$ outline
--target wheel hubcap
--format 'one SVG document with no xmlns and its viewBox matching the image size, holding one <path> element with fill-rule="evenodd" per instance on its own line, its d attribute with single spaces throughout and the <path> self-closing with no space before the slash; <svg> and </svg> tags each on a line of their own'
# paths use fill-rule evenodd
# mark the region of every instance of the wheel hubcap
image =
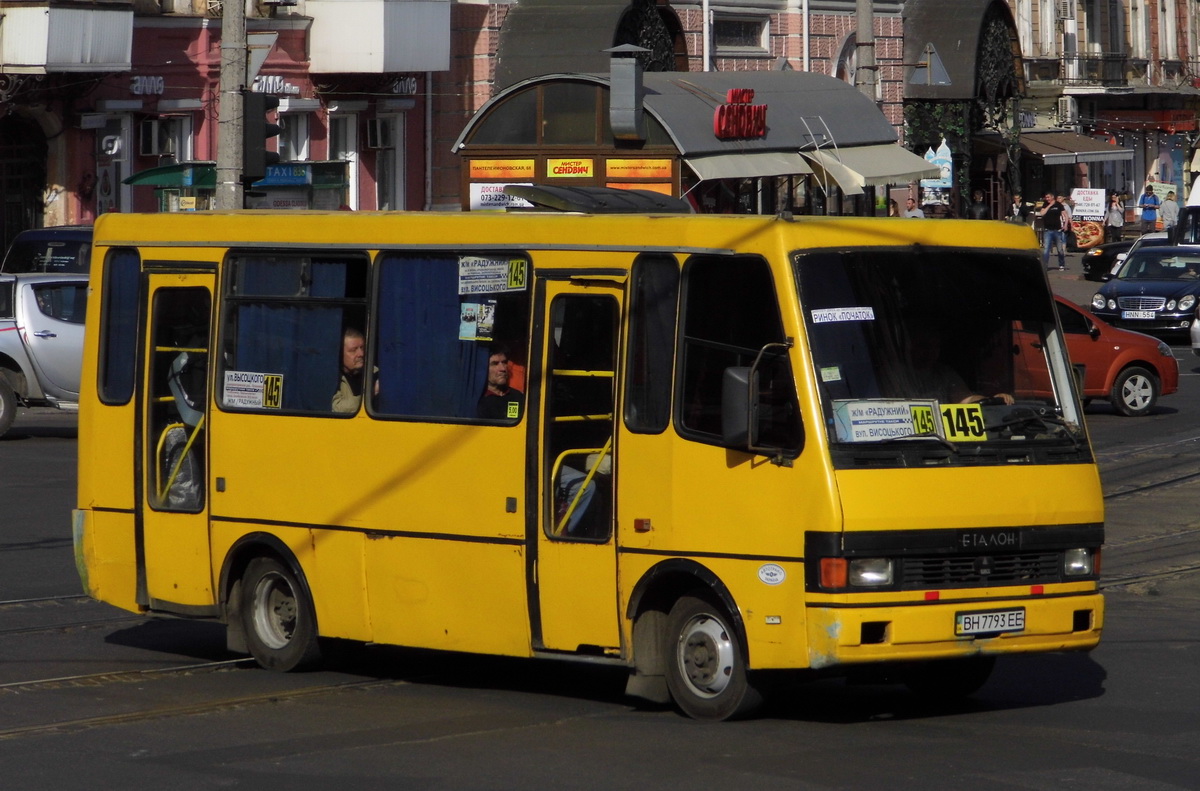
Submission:
<svg viewBox="0 0 1200 791">
<path fill-rule="evenodd" d="M 296 598 L 287 580 L 278 574 L 270 574 L 262 578 L 256 586 L 254 600 L 254 621 L 256 632 L 265 645 L 273 649 L 280 649 L 287 646 L 296 629 L 297 613 Z"/>
<path fill-rule="evenodd" d="M 1138 410 L 1145 408 L 1149 404 L 1152 394 L 1151 383 L 1144 377 L 1136 376 L 1131 378 L 1124 384 L 1122 393 L 1124 401 L 1130 408 Z"/>
<path fill-rule="evenodd" d="M 733 643 L 723 624 L 711 616 L 699 615 L 690 620 L 681 634 L 677 658 L 682 675 L 699 695 L 710 697 L 720 694 L 730 683 L 736 658 Z"/>
</svg>

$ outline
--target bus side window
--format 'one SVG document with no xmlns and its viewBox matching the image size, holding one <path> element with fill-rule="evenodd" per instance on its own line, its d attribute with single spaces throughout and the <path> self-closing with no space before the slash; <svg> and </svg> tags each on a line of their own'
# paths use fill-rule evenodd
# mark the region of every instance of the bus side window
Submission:
<svg viewBox="0 0 1200 791">
<path fill-rule="evenodd" d="M 140 257 L 134 249 L 120 249 L 110 252 L 104 265 L 98 390 L 101 399 L 105 404 L 118 405 L 127 403 L 133 395 L 135 381 L 139 306 Z"/>
<path fill-rule="evenodd" d="M 335 414 L 333 404 L 342 380 L 343 338 L 348 330 L 366 331 L 366 308 L 367 258 L 360 254 L 284 254 L 256 253 L 234 254 L 228 266 L 222 346 L 221 404 L 225 408 L 292 413 Z M 366 381 L 373 382 L 369 371 Z"/>
<path fill-rule="evenodd" d="M 631 278 L 629 320 L 629 337 L 626 367 L 624 416 L 627 427 L 632 431 L 642 433 L 661 433 L 670 425 L 671 390 L 671 372 L 674 355 L 676 315 L 679 289 L 679 267 L 673 256 L 642 255 L 633 263 Z"/>
<path fill-rule="evenodd" d="M 379 369 L 380 387 L 371 404 L 372 414 L 387 417 L 492 422 L 515 426 L 524 416 L 525 367 L 527 362 L 529 307 L 528 289 L 530 262 L 521 254 L 469 255 L 431 252 L 411 254 L 384 254 L 379 261 L 373 365 Z M 486 398 L 490 358 L 502 358 L 508 376 L 500 398 Z"/>
<path fill-rule="evenodd" d="M 712 444 L 723 445 L 721 408 L 723 376 L 726 368 L 751 366 L 767 344 L 782 344 L 786 339 L 769 267 L 763 259 L 756 257 L 696 256 L 685 262 L 677 375 L 677 426 L 681 436 Z M 791 454 L 799 453 L 803 438 L 795 386 L 787 353 L 769 349 L 760 362 L 757 398 L 759 405 L 758 444 L 780 449 Z"/>
</svg>

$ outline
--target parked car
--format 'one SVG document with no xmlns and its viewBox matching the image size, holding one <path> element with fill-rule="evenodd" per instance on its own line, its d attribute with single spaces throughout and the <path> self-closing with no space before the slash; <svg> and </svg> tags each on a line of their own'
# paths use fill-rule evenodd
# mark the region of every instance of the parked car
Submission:
<svg viewBox="0 0 1200 791">
<path fill-rule="evenodd" d="M 1162 341 L 1147 335 L 1114 327 L 1061 297 L 1056 297 L 1056 305 L 1072 363 L 1083 368 L 1082 396 L 1086 402 L 1095 399 L 1107 399 L 1122 416 L 1141 416 L 1150 413 L 1160 396 L 1177 392 L 1179 377 L 1178 362 L 1169 346 Z"/>
<path fill-rule="evenodd" d="M 92 226 L 58 226 L 23 231 L 17 234 L 0 264 L 0 274 L 86 274 L 90 268 L 90 255 L 92 236 Z"/>
<path fill-rule="evenodd" d="M 1090 306 L 1092 313 L 1115 326 L 1155 334 L 1179 335 L 1189 331 L 1200 289 L 1200 246 L 1170 246 L 1166 247 L 1145 247 L 1131 252 L 1113 279 L 1104 284 L 1093 297 Z"/>
<path fill-rule="evenodd" d="M 1118 254 L 1126 254 L 1133 245 L 1135 240 L 1130 239 L 1106 243 L 1091 248 L 1082 256 L 1082 265 L 1085 279 L 1092 281 L 1106 281 L 1111 278 L 1112 270 Z"/>
<path fill-rule="evenodd" d="M 79 275 L 32 274 L 15 276 L 0 275 L 0 437 L 12 426 L 18 406 L 51 406 L 66 409 L 78 409 L 79 388 L 88 283 L 87 278 Z"/>
</svg>

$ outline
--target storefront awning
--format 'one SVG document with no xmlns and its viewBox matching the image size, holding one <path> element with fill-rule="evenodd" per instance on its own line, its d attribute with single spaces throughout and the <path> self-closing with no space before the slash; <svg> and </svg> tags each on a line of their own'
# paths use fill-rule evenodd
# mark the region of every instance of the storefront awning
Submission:
<svg viewBox="0 0 1200 791">
<path fill-rule="evenodd" d="M 1082 164 L 1109 161 L 1131 161 L 1134 157 L 1134 150 L 1121 148 L 1108 142 L 1069 131 L 1052 130 L 1042 131 L 1023 131 L 1020 137 L 1020 145 L 1023 152 L 1040 158 L 1046 166 Z M 1000 138 L 995 135 L 981 135 L 976 139 L 992 147 L 1004 148 Z"/>
<path fill-rule="evenodd" d="M 885 144 L 833 149 L 825 149 L 801 152 L 819 173 L 823 173 L 835 180 L 845 194 L 861 194 L 864 187 L 906 183 L 923 178 L 936 177 L 941 171 L 923 158 L 896 145 Z"/>
<path fill-rule="evenodd" d="M 214 162 L 186 162 L 157 167 L 144 170 L 125 179 L 123 183 L 134 186 L 150 186 L 162 188 L 191 188 L 216 189 L 216 166 Z"/>
<path fill-rule="evenodd" d="M 685 157 L 684 161 L 703 180 L 710 180 L 730 178 L 747 178 L 780 176 L 813 173 L 812 169 L 804 158 L 798 154 L 782 152 L 754 152 L 748 153 Z"/>
</svg>

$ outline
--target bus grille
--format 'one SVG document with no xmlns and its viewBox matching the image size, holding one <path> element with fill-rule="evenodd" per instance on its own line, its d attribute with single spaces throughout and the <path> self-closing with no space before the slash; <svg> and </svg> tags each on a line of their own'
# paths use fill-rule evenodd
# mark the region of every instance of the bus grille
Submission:
<svg viewBox="0 0 1200 791">
<path fill-rule="evenodd" d="M 1118 298 L 1119 308 L 1127 310 L 1162 310 L 1167 300 L 1163 297 L 1130 296 Z"/>
<path fill-rule="evenodd" d="M 901 560 L 902 571 L 901 588 L 913 589 L 1055 583 L 1061 580 L 1061 552 L 1042 552 L 1037 553 L 1002 554 L 985 556 L 926 556 L 906 557 Z"/>
</svg>

